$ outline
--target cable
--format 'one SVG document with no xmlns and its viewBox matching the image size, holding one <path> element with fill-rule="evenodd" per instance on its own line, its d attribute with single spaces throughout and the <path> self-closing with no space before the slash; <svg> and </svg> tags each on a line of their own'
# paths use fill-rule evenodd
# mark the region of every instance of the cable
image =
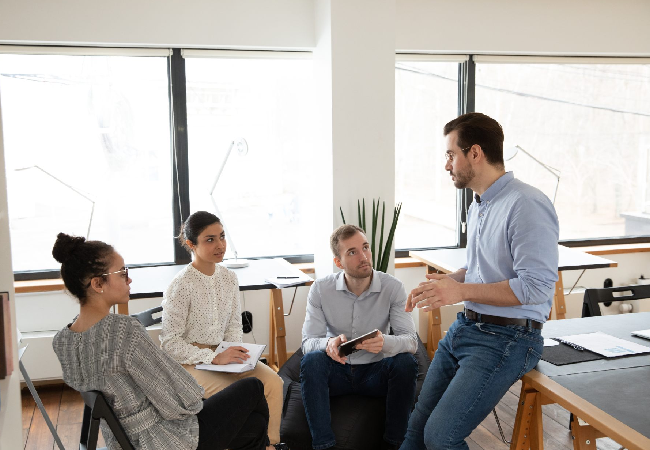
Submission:
<svg viewBox="0 0 650 450">
<path fill-rule="evenodd" d="M 285 317 L 289 316 L 291 314 L 295 299 L 298 287 L 297 285 L 294 290 L 293 298 L 292 299 L 289 312 L 284 314 Z"/>
<path fill-rule="evenodd" d="M 495 418 L 502 441 L 507 445 L 511 445 L 511 441 L 508 441 L 505 437 L 502 427 L 495 408 L 492 412 Z"/>
</svg>

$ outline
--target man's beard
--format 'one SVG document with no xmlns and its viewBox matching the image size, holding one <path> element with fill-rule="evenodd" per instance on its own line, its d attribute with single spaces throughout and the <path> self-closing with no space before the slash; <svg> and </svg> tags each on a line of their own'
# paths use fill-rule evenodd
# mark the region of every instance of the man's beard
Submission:
<svg viewBox="0 0 650 450">
<path fill-rule="evenodd" d="M 466 188 L 471 181 L 472 181 L 475 176 L 475 172 L 470 165 L 466 170 L 459 172 L 455 172 L 457 173 L 452 172 L 451 175 L 455 178 L 454 182 L 454 186 L 458 189 L 462 189 Z"/>
</svg>

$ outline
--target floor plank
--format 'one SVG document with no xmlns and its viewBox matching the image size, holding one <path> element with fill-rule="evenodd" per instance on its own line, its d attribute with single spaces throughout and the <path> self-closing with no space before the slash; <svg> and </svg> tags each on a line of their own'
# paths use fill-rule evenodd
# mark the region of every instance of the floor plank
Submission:
<svg viewBox="0 0 650 450">
<path fill-rule="evenodd" d="M 36 408 L 36 404 L 31 394 L 28 389 L 23 389 L 21 393 L 22 413 L 22 420 L 23 448 L 25 447 L 29 433 L 33 418 L 34 412 Z"/>
<path fill-rule="evenodd" d="M 54 439 L 46 422 L 39 409 L 35 408 L 32 422 L 25 446 L 25 450 L 50 450 L 54 448 Z M 62 385 L 53 385 L 51 386 L 45 386 L 37 390 L 45 409 L 53 424 L 56 428 L 60 408 L 62 391 Z"/>
</svg>

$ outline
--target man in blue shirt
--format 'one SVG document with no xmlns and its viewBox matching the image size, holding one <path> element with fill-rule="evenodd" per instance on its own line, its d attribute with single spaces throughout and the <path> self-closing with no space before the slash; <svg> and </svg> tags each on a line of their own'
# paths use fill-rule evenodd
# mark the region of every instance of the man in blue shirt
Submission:
<svg viewBox="0 0 650 450">
<path fill-rule="evenodd" d="M 550 314 L 555 283 L 557 279 L 559 224 L 553 205 L 541 191 L 515 179 L 511 172 L 505 172 L 503 157 L 503 131 L 499 123 L 484 114 L 470 113 L 454 119 L 445 126 L 447 169 L 457 189 L 470 188 L 476 195 L 468 213 L 467 262 L 464 267 L 449 275 L 432 274 L 409 294 L 406 311 L 416 308 L 426 311 L 464 301 L 465 310 L 452 325 L 438 347 L 411 417 L 402 450 L 469 449 L 465 440 L 484 419 L 513 384 L 537 364 L 543 349 L 542 326 Z"/>
<path fill-rule="evenodd" d="M 413 355 L 417 350 L 417 338 L 411 313 L 405 311 L 407 298 L 403 283 L 390 275 L 373 270 L 370 246 L 363 230 L 353 225 L 343 225 L 334 231 L 330 239 L 335 265 L 344 271 L 316 280 L 312 286 L 308 296 L 305 321 L 302 332 L 301 388 L 306 415 L 312 437 L 312 447 L 317 450 L 335 447 L 336 441 L 331 426 L 329 397 L 354 393 L 372 396 L 386 396 L 386 416 L 383 449 L 397 449 L 404 439 L 410 411 L 414 401 L 418 367 Z M 346 357 L 339 354 L 339 348 L 342 343 L 370 332 L 379 329 L 378 336 L 355 346 L 358 351 Z M 388 335 L 391 327 L 395 335 Z"/>
</svg>

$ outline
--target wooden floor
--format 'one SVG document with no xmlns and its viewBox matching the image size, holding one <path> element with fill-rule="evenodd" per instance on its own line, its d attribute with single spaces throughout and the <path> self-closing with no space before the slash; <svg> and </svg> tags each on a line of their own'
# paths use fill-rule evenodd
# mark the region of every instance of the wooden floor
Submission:
<svg viewBox="0 0 650 450">
<path fill-rule="evenodd" d="M 84 406 L 80 396 L 77 392 L 63 385 L 38 387 L 39 395 L 61 439 L 66 450 L 75 450 L 79 448 L 79 439 Z M 24 450 L 57 450 L 46 423 L 26 387 L 22 392 L 22 421 Z M 571 450 L 574 446 L 568 429 L 569 413 L 557 405 L 543 405 L 544 446 L 545 450 Z M 471 450 L 506 450 L 510 447 L 502 442 L 495 419 L 491 414 L 470 436 L 468 443 Z M 510 390 L 496 408 L 506 439 L 511 438 L 520 388 L 520 383 L 516 383 Z M 610 439 L 597 439 L 597 448 L 603 450 L 619 450 L 620 446 Z M 101 441 L 100 446 L 106 445 Z"/>
</svg>

